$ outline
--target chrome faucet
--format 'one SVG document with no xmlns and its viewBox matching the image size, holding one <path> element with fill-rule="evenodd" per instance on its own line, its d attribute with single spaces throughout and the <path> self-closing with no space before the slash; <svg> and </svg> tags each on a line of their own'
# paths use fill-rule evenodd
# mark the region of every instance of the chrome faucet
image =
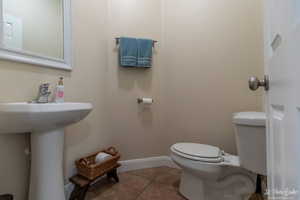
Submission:
<svg viewBox="0 0 300 200">
<path fill-rule="evenodd" d="M 36 101 L 36 103 L 48 103 L 49 101 L 49 97 L 51 93 L 49 90 L 49 88 L 50 84 L 48 83 L 44 83 L 46 84 L 41 84 L 39 87 L 38 95 Z"/>
</svg>

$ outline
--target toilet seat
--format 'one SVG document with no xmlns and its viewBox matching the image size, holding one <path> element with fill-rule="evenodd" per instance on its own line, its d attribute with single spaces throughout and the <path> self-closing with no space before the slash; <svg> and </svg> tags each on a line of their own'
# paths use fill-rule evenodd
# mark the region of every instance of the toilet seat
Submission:
<svg viewBox="0 0 300 200">
<path fill-rule="evenodd" d="M 174 144 L 171 148 L 171 151 L 176 154 L 187 159 L 209 163 L 219 163 L 224 161 L 223 154 L 224 156 L 224 152 L 222 151 L 217 147 L 209 145 L 204 144 L 186 143 L 176 143 L 178 144 Z"/>
</svg>

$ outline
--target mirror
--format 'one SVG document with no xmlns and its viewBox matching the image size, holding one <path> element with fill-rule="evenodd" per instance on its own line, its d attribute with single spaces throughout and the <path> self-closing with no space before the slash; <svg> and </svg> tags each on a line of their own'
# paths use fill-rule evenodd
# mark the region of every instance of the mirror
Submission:
<svg viewBox="0 0 300 200">
<path fill-rule="evenodd" d="M 56 68 L 71 70 L 71 45 L 70 4 L 70 0 L 0 0 L 1 21 L 0 26 L 0 58 L 5 59 Z"/>
</svg>

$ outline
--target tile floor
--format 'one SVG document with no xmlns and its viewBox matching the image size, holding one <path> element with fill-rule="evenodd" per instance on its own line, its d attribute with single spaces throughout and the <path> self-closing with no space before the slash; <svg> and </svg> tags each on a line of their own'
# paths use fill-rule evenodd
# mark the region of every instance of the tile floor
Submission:
<svg viewBox="0 0 300 200">
<path fill-rule="evenodd" d="M 152 168 L 133 171 L 128 172 L 119 174 L 120 183 L 116 184 L 111 181 L 104 179 L 100 181 L 91 188 L 87 196 L 87 200 L 187 200 L 178 193 L 178 189 L 180 181 L 180 170 L 166 167 L 159 167 L 157 168 Z"/>
</svg>

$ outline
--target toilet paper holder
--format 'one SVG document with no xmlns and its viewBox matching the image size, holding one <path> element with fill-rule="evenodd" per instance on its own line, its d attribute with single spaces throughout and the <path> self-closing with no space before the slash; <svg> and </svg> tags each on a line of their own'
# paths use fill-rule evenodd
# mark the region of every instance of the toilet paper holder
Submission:
<svg viewBox="0 0 300 200">
<path fill-rule="evenodd" d="M 153 99 L 149 98 L 137 98 L 137 103 L 140 104 L 145 103 L 146 104 L 150 104 L 149 100 L 150 101 L 151 101 L 152 104 L 154 102 Z"/>
</svg>

